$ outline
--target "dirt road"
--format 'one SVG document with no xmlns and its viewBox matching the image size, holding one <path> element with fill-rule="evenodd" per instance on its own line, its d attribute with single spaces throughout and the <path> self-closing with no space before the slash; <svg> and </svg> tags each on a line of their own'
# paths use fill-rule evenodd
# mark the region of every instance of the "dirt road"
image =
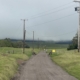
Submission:
<svg viewBox="0 0 80 80">
<path fill-rule="evenodd" d="M 23 70 L 22 70 L 20 75 L 18 79 L 15 80 L 78 80 L 72 76 L 71 76 L 67 73 L 61 69 L 61 68 L 51 61 L 51 60 L 48 55 L 44 52 L 40 52 L 40 53 L 32 58 L 28 61 L 27 62 L 24 67 Z"/>
</svg>

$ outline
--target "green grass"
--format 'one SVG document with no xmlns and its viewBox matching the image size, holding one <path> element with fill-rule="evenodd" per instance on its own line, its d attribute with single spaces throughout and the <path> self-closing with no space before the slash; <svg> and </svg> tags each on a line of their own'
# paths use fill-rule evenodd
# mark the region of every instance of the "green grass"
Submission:
<svg viewBox="0 0 80 80">
<path fill-rule="evenodd" d="M 32 55 L 33 49 L 31 48 L 32 49 L 28 49 L 24 50 L 27 52 L 25 54 L 29 57 L 33 56 Z M 37 55 L 39 53 L 40 49 L 34 49 L 34 51 Z"/>
<path fill-rule="evenodd" d="M 18 48 L 6 47 L 0 47 L 0 54 L 8 54 L 9 51 L 12 56 L 13 52 L 14 50 L 14 54 L 22 54 L 23 49 L 22 48 Z M 25 49 L 25 54 L 29 57 L 33 56 L 32 55 L 32 48 L 28 49 Z M 38 49 L 34 49 L 34 52 L 38 53 L 40 50 Z"/>
<path fill-rule="evenodd" d="M 16 72 L 18 66 L 16 62 L 16 59 L 12 58 L 11 58 L 7 56 L 3 57 L 5 56 L 0 55 L 0 80 L 10 80 L 10 79 Z"/>
<path fill-rule="evenodd" d="M 32 49 L 25 49 L 25 54 L 22 53 L 22 49 L 20 48 L 16 48 L 4 47 L 0 47 L 0 80 L 10 80 L 14 75 L 17 71 L 18 69 L 18 65 L 17 60 L 27 60 L 31 57 L 32 53 Z M 36 49 L 35 48 L 35 52 L 37 53 L 40 51 Z M 14 53 L 13 55 L 13 51 L 14 49 Z M 9 50 L 10 53 L 8 53 Z"/>
<path fill-rule="evenodd" d="M 38 42 L 34 41 L 34 48 L 38 48 L 38 47 L 42 49 L 43 47 L 43 49 L 46 48 L 50 49 L 51 48 L 57 48 L 55 49 L 59 48 L 59 49 L 63 48 L 67 48 L 68 46 L 68 44 L 57 44 L 53 42 L 44 41 L 40 41 Z M 32 48 L 33 48 L 33 42 L 27 42 L 28 45 Z M 39 45 L 38 46 L 38 44 L 39 44 Z"/>
<path fill-rule="evenodd" d="M 71 75 L 75 77 L 79 80 L 80 80 L 80 53 L 77 52 L 77 50 L 68 51 L 65 49 L 57 49 L 55 54 L 54 52 L 51 57 L 53 61 L 63 68 L 65 70 Z"/>
</svg>

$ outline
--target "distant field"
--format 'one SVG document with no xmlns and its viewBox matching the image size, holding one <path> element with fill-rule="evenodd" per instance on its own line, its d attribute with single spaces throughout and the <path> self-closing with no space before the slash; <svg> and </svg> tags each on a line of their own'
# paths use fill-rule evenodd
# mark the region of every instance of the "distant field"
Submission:
<svg viewBox="0 0 80 80">
<path fill-rule="evenodd" d="M 49 47 L 48 45 L 48 48 L 59 49 L 67 48 L 68 46 L 68 44 L 53 44 L 53 46 Z"/>
<path fill-rule="evenodd" d="M 49 48 L 47 49 L 52 48 L 57 48 L 58 49 L 63 48 L 67 48 L 68 46 L 68 44 L 58 44 L 51 42 L 43 42 L 37 43 L 39 42 L 34 42 L 34 47 L 37 48 L 42 48 L 40 49 Z M 27 42 L 27 43 L 32 49 L 33 45 L 33 42 Z"/>
<path fill-rule="evenodd" d="M 53 61 L 59 65 L 64 69 L 70 74 L 73 76 L 76 76 L 74 77 L 78 78 L 78 80 L 80 80 L 80 53 L 77 52 L 77 50 L 68 51 L 65 49 L 56 49 L 56 53 L 53 53 L 51 57 Z M 50 51 L 50 50 L 49 49 L 49 51 Z"/>
<path fill-rule="evenodd" d="M 0 47 L 0 80 L 10 80 L 14 75 L 17 71 L 18 69 L 18 65 L 24 61 L 29 59 L 31 57 L 32 53 L 32 49 L 25 49 L 25 54 L 22 53 L 22 48 L 16 48 L 4 47 Z M 35 52 L 37 53 L 40 51 L 37 49 L 35 49 Z M 13 52 L 14 52 L 14 53 L 13 54 Z"/>
</svg>

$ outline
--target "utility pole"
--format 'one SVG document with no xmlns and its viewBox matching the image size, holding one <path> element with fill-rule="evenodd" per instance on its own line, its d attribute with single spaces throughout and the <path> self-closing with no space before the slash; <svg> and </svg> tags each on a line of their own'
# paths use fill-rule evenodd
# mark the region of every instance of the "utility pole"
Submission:
<svg viewBox="0 0 80 80">
<path fill-rule="evenodd" d="M 25 26 L 25 22 L 26 20 L 25 19 L 21 19 L 23 22 L 23 55 L 25 52 L 25 32 L 26 34 Z"/>
<path fill-rule="evenodd" d="M 33 32 L 33 53 L 34 51 L 34 30 Z"/>
<path fill-rule="evenodd" d="M 39 37 L 38 39 L 38 50 L 39 48 Z"/>
<path fill-rule="evenodd" d="M 74 2 L 78 2 L 79 3 L 79 7 L 76 7 L 75 10 L 76 11 L 79 13 L 79 21 L 78 34 L 78 52 L 80 52 L 80 1 L 78 0 L 74 0 Z"/>
</svg>

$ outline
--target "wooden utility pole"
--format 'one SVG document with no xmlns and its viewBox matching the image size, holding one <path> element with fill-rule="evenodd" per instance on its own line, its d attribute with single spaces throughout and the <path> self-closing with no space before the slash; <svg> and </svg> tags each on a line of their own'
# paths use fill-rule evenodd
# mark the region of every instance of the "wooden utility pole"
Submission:
<svg viewBox="0 0 80 80">
<path fill-rule="evenodd" d="M 74 0 L 74 2 L 78 2 L 79 3 L 79 7 L 76 7 L 75 10 L 76 11 L 79 13 L 79 21 L 78 34 L 78 52 L 80 52 L 80 1 L 78 0 Z"/>
<path fill-rule="evenodd" d="M 38 50 L 39 48 L 39 37 L 38 39 Z"/>
<path fill-rule="evenodd" d="M 26 20 L 25 19 L 21 19 L 23 22 L 23 55 L 25 52 L 25 32 L 26 34 L 25 26 L 25 22 Z"/>
<path fill-rule="evenodd" d="M 33 32 L 33 53 L 34 51 L 34 30 Z"/>
</svg>

